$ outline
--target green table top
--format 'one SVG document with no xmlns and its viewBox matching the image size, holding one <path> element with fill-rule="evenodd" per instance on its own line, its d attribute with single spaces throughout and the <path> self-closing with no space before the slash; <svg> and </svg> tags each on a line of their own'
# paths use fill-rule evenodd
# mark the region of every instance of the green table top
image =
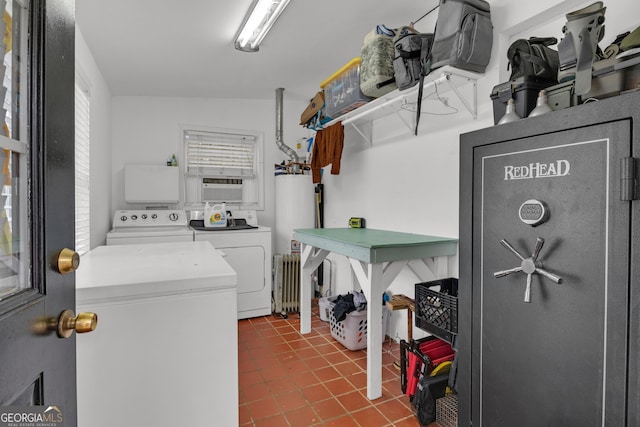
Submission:
<svg viewBox="0 0 640 427">
<path fill-rule="evenodd" d="M 294 239 L 305 244 L 360 260 L 369 263 L 428 258 L 438 256 L 454 255 L 457 250 L 458 239 L 452 238 L 373 229 L 363 228 L 318 228 L 314 229 L 294 229 Z"/>
</svg>

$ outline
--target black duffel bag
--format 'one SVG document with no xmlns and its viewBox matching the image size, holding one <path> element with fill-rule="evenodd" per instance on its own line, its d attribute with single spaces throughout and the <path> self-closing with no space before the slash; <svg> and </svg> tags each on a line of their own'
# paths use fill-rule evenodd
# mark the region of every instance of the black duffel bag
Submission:
<svg viewBox="0 0 640 427">
<path fill-rule="evenodd" d="M 550 81 L 557 82 L 559 62 L 558 52 L 549 47 L 557 43 L 557 39 L 553 37 L 540 38 L 536 37 L 532 37 L 528 39 L 519 39 L 513 42 L 507 50 L 508 66 L 511 70 L 511 76 L 509 80 L 514 80 L 520 77 L 529 77 L 537 81 Z"/>
<path fill-rule="evenodd" d="M 402 27 L 396 34 L 394 41 L 395 56 L 393 62 L 395 80 L 399 90 L 404 90 L 412 87 L 419 82 L 421 76 L 425 71 L 426 62 L 433 42 L 434 35 L 429 33 L 418 33 L 410 27 Z"/>
</svg>

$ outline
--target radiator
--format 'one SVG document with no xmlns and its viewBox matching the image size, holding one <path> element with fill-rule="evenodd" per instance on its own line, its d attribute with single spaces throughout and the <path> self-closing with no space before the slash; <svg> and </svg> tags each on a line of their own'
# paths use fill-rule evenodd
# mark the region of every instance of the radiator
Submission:
<svg viewBox="0 0 640 427">
<path fill-rule="evenodd" d="M 276 254 L 274 257 L 274 287 L 273 291 L 276 313 L 289 312 L 295 312 L 299 311 L 300 303 L 300 254 Z"/>
</svg>

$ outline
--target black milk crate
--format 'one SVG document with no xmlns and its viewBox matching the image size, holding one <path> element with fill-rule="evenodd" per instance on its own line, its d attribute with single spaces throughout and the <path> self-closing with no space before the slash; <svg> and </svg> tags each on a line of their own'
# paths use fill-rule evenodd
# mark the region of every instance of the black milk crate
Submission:
<svg viewBox="0 0 640 427">
<path fill-rule="evenodd" d="M 416 326 L 434 335 L 451 344 L 454 344 L 454 339 L 458 332 L 458 278 L 447 278 L 415 284 L 415 306 Z M 440 287 L 439 291 L 431 289 L 438 286 Z"/>
</svg>

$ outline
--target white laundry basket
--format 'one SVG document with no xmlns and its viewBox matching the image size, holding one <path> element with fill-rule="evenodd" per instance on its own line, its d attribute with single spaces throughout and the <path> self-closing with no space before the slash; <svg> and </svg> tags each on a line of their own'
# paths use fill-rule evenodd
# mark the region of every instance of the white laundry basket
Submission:
<svg viewBox="0 0 640 427">
<path fill-rule="evenodd" d="M 330 322 L 329 312 L 332 311 L 334 306 L 335 306 L 334 302 L 337 298 L 337 296 L 331 296 L 329 297 L 322 297 L 318 300 L 319 310 L 319 315 L 321 320 L 326 322 Z"/>
<path fill-rule="evenodd" d="M 363 349 L 367 347 L 367 310 L 349 312 L 343 321 L 338 322 L 333 313 L 334 302 L 329 301 L 330 309 L 326 310 L 329 317 L 331 334 L 333 338 L 342 344 L 348 349 L 353 351 Z M 381 320 L 382 324 L 381 341 L 384 341 L 386 333 L 386 328 L 389 312 L 386 306 L 382 306 L 382 316 Z"/>
</svg>

